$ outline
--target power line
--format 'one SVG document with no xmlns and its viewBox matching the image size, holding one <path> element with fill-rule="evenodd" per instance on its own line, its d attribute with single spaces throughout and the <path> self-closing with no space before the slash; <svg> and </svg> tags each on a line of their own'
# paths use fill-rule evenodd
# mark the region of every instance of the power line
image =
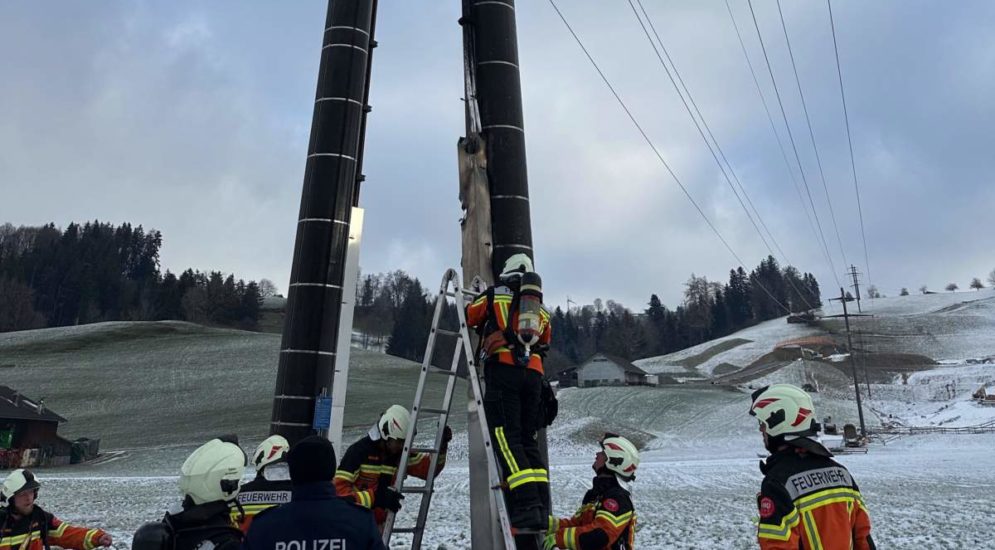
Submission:
<svg viewBox="0 0 995 550">
<path fill-rule="evenodd" d="M 663 42 L 641 0 L 635 0 L 646 21 L 645 25 L 632 1 L 627 0 L 652 48 L 699 133 L 729 186 L 769 252 L 774 257 L 774 252 L 770 245 L 737 192 L 729 176 L 731 174 L 743 196 L 752 208 L 760 224 L 767 233 L 787 265 L 792 265 L 753 203 L 706 121 Z M 815 307 L 806 299 L 805 294 L 797 288 L 793 280 L 789 279 L 789 284 L 811 310 Z M 673 75 L 660 54 L 661 49 L 673 70 Z M 648 31 L 650 30 L 656 38 L 656 44 Z M 705 135 L 706 130 L 714 148 Z M 719 155 L 726 165 L 719 161 Z M 725 167 L 728 166 L 728 174 Z M 650 25 L 648 30 L 646 24 Z M 674 76 L 678 77 L 676 82 Z M 688 96 L 686 101 L 684 95 Z"/>
<path fill-rule="evenodd" d="M 838 276 L 828 248 L 828 246 L 811 193 L 797 147 L 786 114 L 776 81 L 773 75 L 771 64 L 762 37 L 752 4 L 752 0 L 747 0 L 751 13 L 752 18 L 762 50 L 767 68 L 774 88 L 775 94 L 787 131 L 794 155 L 796 159 L 809 202 L 816 221 L 817 228 L 834 277 L 838 284 L 842 286 Z"/>
<path fill-rule="evenodd" d="M 829 12 L 832 33 L 835 57 L 842 103 L 853 178 L 857 202 L 861 233 L 867 273 L 868 284 L 872 282 L 871 275 L 871 271 L 868 256 L 868 250 L 863 218 L 857 174 L 855 168 L 855 164 L 852 141 L 841 71 L 835 27 L 833 14 L 831 6 L 831 1 L 827 0 L 827 4 Z"/>
<path fill-rule="evenodd" d="M 780 0 L 776 2 L 785 39 L 803 109 L 818 167 L 821 181 L 824 189 L 829 210 L 843 261 L 845 266 L 847 262 L 834 211 L 818 149 L 814 134 L 813 128 L 800 82 L 800 78 L 797 69 L 782 10 Z"/>
<path fill-rule="evenodd" d="M 725 0 L 726 7 L 746 61 L 766 115 L 782 156 L 785 166 L 794 188 L 813 235 L 817 242 L 818 247 L 819 235 L 801 191 L 801 187 L 793 171 L 783 142 L 777 130 L 774 121 L 751 60 L 746 48 L 745 43 L 728 0 Z M 828 256 L 824 256 L 828 261 Z"/>
<path fill-rule="evenodd" d="M 712 231 L 741 266 L 746 265 L 704 212 L 666 161 L 656 146 L 616 90 L 558 7 L 554 0 L 548 0 L 550 4 L 612 94 L 643 138 L 653 151 L 655 155 L 687 198 Z M 789 314 L 791 313 L 790 309 L 783 304 L 761 283 L 757 277 L 752 277 L 758 286 L 781 308 Z"/>
</svg>

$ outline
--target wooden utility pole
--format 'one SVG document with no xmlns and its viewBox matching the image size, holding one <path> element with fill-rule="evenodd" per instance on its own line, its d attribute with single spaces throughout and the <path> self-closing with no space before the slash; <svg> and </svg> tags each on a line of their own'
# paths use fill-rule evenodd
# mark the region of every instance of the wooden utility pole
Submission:
<svg viewBox="0 0 995 550">
<path fill-rule="evenodd" d="M 517 42 L 515 0 L 464 0 L 460 23 L 463 29 L 464 51 L 466 136 L 459 141 L 460 197 L 465 213 L 462 223 L 463 237 L 463 280 L 468 284 L 475 279 L 491 285 L 507 259 L 514 254 L 524 253 L 534 260 L 531 230 L 520 75 Z M 474 427 L 482 413 L 472 399 L 468 408 L 470 469 L 471 547 L 502 549 L 504 544 L 484 461 L 477 458 L 488 452 Z M 540 451 L 547 462 L 545 430 L 539 432 Z"/>
<path fill-rule="evenodd" d="M 852 372 L 861 433 L 862 437 L 866 437 L 866 426 L 862 407 L 862 403 L 856 366 L 854 360 L 854 352 L 851 334 L 850 330 L 849 317 L 846 304 L 847 302 L 844 289 L 841 286 L 840 290 L 841 294 L 839 299 L 842 303 L 844 312 L 843 314 L 848 342 L 849 360 Z"/>
<path fill-rule="evenodd" d="M 859 287 L 858 277 L 859 273 L 854 265 L 852 265 L 849 273 L 852 277 L 853 283 L 852 287 L 853 287 L 855 291 L 855 295 L 858 307 L 858 313 L 862 313 L 861 306 L 861 301 Z"/>
</svg>

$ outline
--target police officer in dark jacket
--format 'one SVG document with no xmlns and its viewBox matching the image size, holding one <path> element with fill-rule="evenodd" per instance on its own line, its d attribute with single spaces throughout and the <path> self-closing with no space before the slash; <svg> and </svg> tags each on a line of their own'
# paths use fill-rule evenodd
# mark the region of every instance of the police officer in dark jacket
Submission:
<svg viewBox="0 0 995 550">
<path fill-rule="evenodd" d="M 242 550 L 386 550 L 370 511 L 337 496 L 332 480 L 336 469 L 336 459 L 332 445 L 328 440 L 317 436 L 312 436 L 302 440 L 292 447 L 287 457 L 292 485 L 292 497 L 290 503 L 265 510 L 256 516 L 242 544 Z"/>
</svg>

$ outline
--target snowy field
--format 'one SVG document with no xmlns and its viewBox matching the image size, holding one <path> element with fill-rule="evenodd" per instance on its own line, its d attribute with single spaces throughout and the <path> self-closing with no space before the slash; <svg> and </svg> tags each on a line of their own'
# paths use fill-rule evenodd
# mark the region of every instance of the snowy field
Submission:
<svg viewBox="0 0 995 550">
<path fill-rule="evenodd" d="M 41 504 L 67 520 L 106 528 L 116 537 L 118 548 L 128 549 L 133 531 L 179 501 L 176 473 L 187 454 L 207 437 L 237 431 L 249 451 L 266 431 L 280 336 L 205 328 L 185 323 L 108 323 L 83 327 L 0 334 L 0 383 L 18 388 L 31 397 L 45 397 L 47 406 L 72 420 L 59 430 L 67 436 L 103 436 L 104 462 L 42 471 Z M 554 508 L 557 515 L 571 515 L 590 482 L 595 441 L 606 429 L 622 433 L 642 445 L 643 459 L 633 491 L 640 526 L 635 541 L 643 549 L 755 549 L 755 495 L 762 477 L 756 465 L 762 449 L 755 422 L 747 415 L 749 387 L 732 388 L 701 384 L 658 387 L 569 388 L 560 393 L 560 416 L 549 432 Z M 995 484 L 995 434 L 933 435 L 876 438 L 868 453 L 840 457 L 861 484 L 875 527 L 879 548 L 968 549 L 991 547 L 993 491 Z M 918 353 L 944 360 L 937 366 L 872 383 L 865 413 L 870 429 L 886 424 L 946 427 L 993 425 L 995 407 L 980 407 L 969 396 L 982 385 L 995 390 L 995 364 L 978 364 L 977 359 L 995 356 L 995 294 L 988 291 L 866 300 L 881 335 L 870 342 L 880 351 Z M 345 441 L 355 441 L 379 412 L 395 401 L 409 405 L 418 369 L 412 362 L 354 350 Z M 777 342 L 819 332 L 778 319 L 678 353 L 637 362 L 655 372 L 709 373 L 724 362 L 744 367 L 770 351 Z M 455 404 L 449 466 L 439 478 L 424 548 L 469 549 L 469 518 L 465 418 Z M 850 371 L 825 363 L 798 360 L 749 382 L 750 386 L 781 382 L 814 385 L 817 417 L 831 415 L 837 424 L 857 422 Z M 417 508 L 416 496 L 409 496 L 401 522 Z M 403 537 L 391 546 L 406 548 Z"/>
<path fill-rule="evenodd" d="M 867 455 L 847 455 L 839 459 L 851 469 L 861 486 L 870 509 L 879 548 L 938 549 L 988 548 L 991 526 L 990 488 L 995 485 L 995 435 L 958 436 L 921 436 L 898 439 L 885 446 L 875 445 Z M 738 456 L 711 457 L 712 441 L 701 439 L 695 453 L 686 448 L 677 459 L 665 448 L 646 452 L 633 490 L 640 527 L 635 540 L 641 549 L 755 549 L 754 535 L 755 497 L 761 478 L 755 453 L 762 450 L 757 437 L 737 437 Z M 116 537 L 119 548 L 128 548 L 133 530 L 145 521 L 157 519 L 165 509 L 179 501 L 176 477 L 157 472 L 160 460 L 151 457 L 150 475 L 135 474 L 115 475 L 110 467 L 97 474 L 75 469 L 43 472 L 40 503 L 70 521 L 107 528 Z M 424 548 L 469 549 L 468 483 L 466 461 L 452 463 L 439 478 Z M 555 447 L 551 470 L 556 514 L 571 515 L 590 482 L 594 444 L 579 445 L 589 456 L 561 456 Z M 188 448 L 172 457 L 176 468 Z M 391 547 L 405 548 L 404 540 L 399 537 Z M 416 502 L 408 502 L 407 511 L 414 511 Z"/>
</svg>

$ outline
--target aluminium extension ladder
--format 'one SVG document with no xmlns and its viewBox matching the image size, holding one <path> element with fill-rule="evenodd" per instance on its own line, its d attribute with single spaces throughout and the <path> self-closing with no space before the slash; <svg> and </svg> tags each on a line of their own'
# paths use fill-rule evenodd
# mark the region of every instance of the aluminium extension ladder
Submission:
<svg viewBox="0 0 995 550">
<path fill-rule="evenodd" d="M 432 323 L 411 412 L 410 426 L 405 441 L 393 488 L 402 494 L 422 494 L 421 501 L 415 525 L 411 527 L 394 527 L 395 513 L 388 513 L 383 532 L 383 542 L 388 545 L 392 533 L 409 533 L 413 535 L 411 550 L 420 550 L 428 514 L 443 437 L 444 430 L 447 424 L 461 358 L 465 358 L 468 369 L 468 377 L 479 413 L 479 428 L 482 432 L 487 464 L 491 500 L 500 522 L 505 550 L 512 550 L 516 548 L 505 501 L 501 487 L 501 479 L 493 450 L 488 424 L 483 409 L 483 395 L 476 365 L 476 360 L 469 335 L 466 319 L 465 304 L 478 292 L 460 287 L 460 278 L 454 269 L 448 269 L 443 278 L 440 290 L 436 298 Z M 410 486 L 404 484 L 410 453 L 428 453 L 431 458 L 425 486 Z M 444 375 L 448 377 L 442 405 L 438 408 L 422 407 L 422 400 L 428 374 Z M 417 422 L 422 415 L 437 415 L 437 430 L 432 447 L 418 448 L 412 446 Z M 432 361 L 437 338 L 439 334 L 456 338 L 456 347 L 448 370 L 432 366 Z M 459 324 L 459 331 L 446 330 L 439 327 L 447 298 L 455 298 Z"/>
</svg>

